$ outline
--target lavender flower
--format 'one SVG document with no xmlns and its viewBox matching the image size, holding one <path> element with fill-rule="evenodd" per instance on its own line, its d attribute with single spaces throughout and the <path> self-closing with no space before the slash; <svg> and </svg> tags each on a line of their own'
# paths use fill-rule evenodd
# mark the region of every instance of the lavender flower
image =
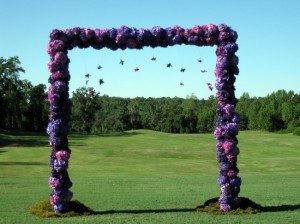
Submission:
<svg viewBox="0 0 300 224">
<path fill-rule="evenodd" d="M 220 208 L 221 210 L 227 212 L 225 211 L 230 211 L 231 210 L 231 206 L 228 204 L 224 203 L 220 203 Z"/>
<path fill-rule="evenodd" d="M 58 159 L 54 160 L 54 162 L 53 169 L 54 169 L 58 172 L 60 172 L 66 170 L 68 167 L 68 161 L 62 160 L 56 160 Z"/>
<path fill-rule="evenodd" d="M 223 132 L 222 128 L 218 127 L 217 127 L 214 132 L 214 137 L 217 139 L 219 139 L 221 136 L 222 138 Z"/>
<path fill-rule="evenodd" d="M 226 176 L 222 175 L 219 176 L 217 182 L 218 180 L 219 185 L 223 185 L 227 183 L 228 182 L 228 178 Z"/>
</svg>

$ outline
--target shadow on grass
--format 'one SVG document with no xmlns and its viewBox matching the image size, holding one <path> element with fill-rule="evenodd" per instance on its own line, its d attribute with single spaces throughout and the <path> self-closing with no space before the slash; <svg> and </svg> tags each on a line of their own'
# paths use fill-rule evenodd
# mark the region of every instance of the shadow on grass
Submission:
<svg viewBox="0 0 300 224">
<path fill-rule="evenodd" d="M 177 208 L 175 209 L 150 209 L 132 210 L 115 210 L 99 211 L 95 211 L 91 214 L 96 215 L 103 215 L 120 214 L 140 214 L 157 213 L 181 213 L 190 212 L 194 212 L 197 210 L 194 208 Z"/>
<path fill-rule="evenodd" d="M 209 212 L 204 210 L 199 210 L 199 206 L 196 208 L 188 208 L 154 209 L 148 209 L 126 210 L 116 210 L 98 211 L 94 211 L 80 202 L 76 200 L 70 200 L 70 207 L 68 211 L 61 213 L 54 213 L 53 208 L 48 199 L 38 203 L 29 209 L 31 213 L 39 217 L 66 217 L 79 216 L 102 215 L 127 214 L 146 214 L 169 213 L 183 213 L 200 211 L 203 212 Z M 260 207 L 261 210 L 258 212 L 277 212 L 292 211 L 300 209 L 300 205 L 281 205 L 279 206 L 272 206 Z M 236 209 L 237 212 L 225 212 L 220 212 L 219 208 L 218 209 L 219 213 L 212 212 L 211 214 L 219 215 L 239 215 L 246 214 L 248 215 L 253 214 L 257 213 L 249 213 L 249 208 L 240 208 Z M 241 209 L 245 209 L 242 213 Z M 210 202 L 209 206 L 213 205 Z M 244 204 L 242 207 L 245 207 L 245 202 Z M 250 202 L 249 198 L 247 202 Z M 259 206 L 257 203 L 255 206 Z M 215 200 L 213 199 L 213 204 Z M 212 200 L 208 201 L 212 202 Z M 219 207 L 215 206 L 214 207 Z"/>
<path fill-rule="evenodd" d="M 0 162 L 0 166 L 3 165 L 47 165 L 47 166 L 49 165 L 45 163 L 35 162 Z"/>
<path fill-rule="evenodd" d="M 264 212 L 280 212 L 291 211 L 300 210 L 300 204 L 296 204 L 298 205 L 288 205 L 272 206 L 264 206 L 263 209 Z"/>
<path fill-rule="evenodd" d="M 44 133 L 38 132 L 34 132 L 14 131 L 0 129 L 0 148 L 3 147 L 7 146 L 18 147 L 23 147 L 23 146 L 27 147 L 48 146 L 49 144 L 47 135 Z M 2 153 L 6 151 L 0 151 Z"/>
<path fill-rule="evenodd" d="M 136 135 L 140 135 L 143 133 L 132 131 L 128 132 L 124 132 L 116 133 L 104 134 L 100 134 L 96 136 L 103 137 L 131 137 Z"/>
</svg>

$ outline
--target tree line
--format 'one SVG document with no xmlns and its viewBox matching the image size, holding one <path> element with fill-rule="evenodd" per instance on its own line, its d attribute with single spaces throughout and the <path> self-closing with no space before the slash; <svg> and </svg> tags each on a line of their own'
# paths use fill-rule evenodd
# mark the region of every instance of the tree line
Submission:
<svg viewBox="0 0 300 224">
<path fill-rule="evenodd" d="M 147 129 L 171 133 L 210 133 L 214 131 L 215 125 L 217 118 L 215 111 L 217 104 L 215 97 L 211 96 L 206 99 L 198 99 L 193 93 L 185 98 L 172 97 L 150 98 L 139 97 L 135 98 L 112 97 L 105 95 L 101 95 L 92 88 L 81 87 L 72 92 L 72 111 L 70 127 L 73 132 L 101 134 L 124 131 L 134 129 Z M 46 85 L 42 84 L 32 85 L 30 81 L 26 80 L 20 80 L 19 74 L 26 71 L 21 66 L 18 57 L 13 57 L 6 59 L 0 57 L 0 128 L 5 129 L 25 130 L 34 131 L 45 131 L 48 123 L 49 107 L 47 100 L 47 94 Z M 250 97 L 249 93 L 244 93 L 238 100 L 236 110 L 240 115 L 240 130 L 264 130 L 272 132 L 292 132 L 300 134 L 300 95 L 291 91 L 279 90 L 264 97 Z"/>
<path fill-rule="evenodd" d="M 147 98 L 142 97 L 132 98 L 110 97 L 105 95 L 101 96 L 97 94 L 87 97 L 85 86 L 76 90 L 73 94 L 72 101 L 73 105 L 72 112 L 72 129 L 79 132 L 98 134 L 123 131 L 133 129 L 148 129 L 165 132 L 174 133 L 209 133 L 214 131 L 215 125 L 217 118 L 215 111 L 217 104 L 215 97 L 211 95 L 207 100 L 199 99 L 192 94 L 184 99 L 175 97 Z M 240 115 L 240 130 L 264 130 L 272 132 L 292 132 L 298 127 L 300 127 L 300 95 L 296 94 L 292 91 L 279 90 L 264 97 L 250 97 L 248 93 L 244 93 L 238 100 L 236 110 Z"/>
</svg>

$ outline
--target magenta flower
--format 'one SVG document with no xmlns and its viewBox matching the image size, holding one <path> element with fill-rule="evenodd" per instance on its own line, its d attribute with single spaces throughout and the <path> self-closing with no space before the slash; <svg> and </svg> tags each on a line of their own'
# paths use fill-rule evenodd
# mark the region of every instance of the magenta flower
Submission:
<svg viewBox="0 0 300 224">
<path fill-rule="evenodd" d="M 69 61 L 68 57 L 67 56 L 64 52 L 57 52 L 54 56 L 54 61 L 57 63 L 65 63 Z"/>
<path fill-rule="evenodd" d="M 68 151 L 64 150 L 56 152 L 56 154 L 55 155 L 58 160 L 62 160 L 67 161 L 70 157 L 70 153 Z"/>
<path fill-rule="evenodd" d="M 53 189 L 55 189 L 59 187 L 60 185 L 60 183 L 59 179 L 58 179 L 54 177 L 50 177 L 48 182 L 50 187 Z"/>
<path fill-rule="evenodd" d="M 63 41 L 59 40 L 55 40 L 51 41 L 48 45 L 47 50 L 48 54 L 52 57 L 58 52 L 60 51 L 64 51 L 66 47 Z"/>
</svg>

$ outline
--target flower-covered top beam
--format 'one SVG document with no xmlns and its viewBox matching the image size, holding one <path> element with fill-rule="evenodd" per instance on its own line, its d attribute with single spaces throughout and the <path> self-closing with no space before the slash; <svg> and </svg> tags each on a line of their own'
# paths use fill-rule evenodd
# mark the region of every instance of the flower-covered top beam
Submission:
<svg viewBox="0 0 300 224">
<path fill-rule="evenodd" d="M 70 76 L 68 68 L 70 61 L 67 55 L 69 51 L 76 47 L 83 48 L 92 47 L 96 49 L 108 48 L 112 50 L 123 49 L 141 49 L 144 47 L 166 47 L 175 45 L 216 46 L 217 61 L 215 70 L 217 95 L 218 103 L 217 114 L 219 117 L 215 132 L 215 136 L 217 140 L 217 160 L 221 163 L 220 170 L 220 175 L 218 179 L 221 189 L 221 195 L 219 200 L 221 210 L 230 210 L 238 201 L 238 195 L 240 183 L 240 179 L 237 175 L 238 171 L 236 163 L 238 151 L 236 135 L 238 134 L 238 128 L 239 118 L 238 114 L 234 112 L 236 101 L 234 90 L 235 75 L 239 74 L 238 63 L 238 58 L 234 53 L 239 49 L 236 43 L 237 37 L 237 33 L 225 24 L 215 25 L 210 24 L 206 25 L 196 25 L 191 28 L 184 28 L 177 26 L 167 28 L 163 28 L 156 26 L 151 29 L 139 29 L 122 26 L 120 28 L 102 29 L 79 28 L 79 27 L 63 30 L 53 30 L 50 35 L 50 41 L 46 50 L 50 56 L 50 61 L 48 64 L 48 68 L 51 74 L 49 79 L 50 85 L 48 93 L 48 98 L 50 105 L 50 119 L 47 131 L 49 135 L 49 141 L 52 148 L 50 163 L 52 170 L 52 174 L 49 180 L 50 186 L 53 190 L 50 197 L 50 201 L 54 207 L 55 212 L 61 212 L 66 211 L 73 193 L 68 190 L 72 185 L 67 173 L 68 161 L 71 151 L 68 146 L 68 138 L 69 124 L 71 109 L 71 104 L 69 98 L 69 84 Z"/>
</svg>

